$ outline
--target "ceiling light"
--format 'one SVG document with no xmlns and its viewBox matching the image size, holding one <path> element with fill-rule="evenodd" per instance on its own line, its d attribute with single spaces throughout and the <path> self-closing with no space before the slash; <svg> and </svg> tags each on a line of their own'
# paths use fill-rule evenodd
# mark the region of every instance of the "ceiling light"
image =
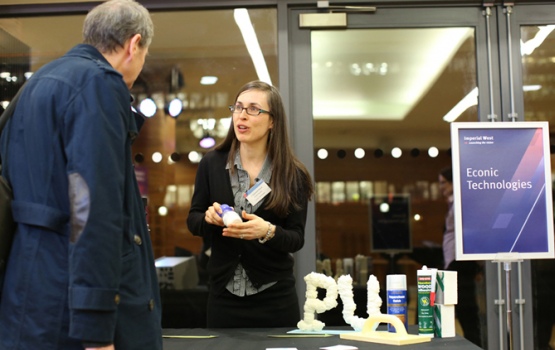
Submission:
<svg viewBox="0 0 555 350">
<path fill-rule="evenodd" d="M 360 148 L 356 148 L 358 149 L 355 149 L 354 154 L 357 159 L 361 159 L 364 158 L 365 154 L 365 153 L 364 149 Z"/>
<path fill-rule="evenodd" d="M 542 86 L 540 85 L 524 85 L 523 87 L 523 91 L 536 91 L 540 90 Z"/>
<path fill-rule="evenodd" d="M 334 51 L 365 55 L 369 48 L 376 47 L 383 51 L 383 55 L 395 55 L 393 60 L 374 60 L 345 62 L 345 69 L 341 70 L 341 74 L 354 78 L 353 74 L 375 78 L 391 75 L 391 80 L 383 84 L 395 84 L 395 89 L 382 89 L 371 87 L 367 92 L 372 98 L 356 101 L 356 96 L 343 87 L 354 83 L 345 80 L 345 85 L 337 85 L 338 76 L 331 74 L 313 74 L 313 119 L 385 120 L 390 121 L 403 120 L 423 98 L 444 71 L 462 45 L 474 35 L 474 29 L 467 28 L 424 28 L 411 30 L 401 29 L 391 29 L 381 30 L 369 29 L 353 31 L 313 31 L 311 35 L 312 43 L 311 49 L 312 61 L 324 65 Z M 394 40 L 396 45 L 382 48 L 384 35 Z M 356 115 L 350 112 L 355 108 L 360 111 Z M 348 106 L 349 108 L 339 109 L 335 106 Z M 361 44 L 352 46 L 352 41 Z M 404 56 L 402 52 L 411 52 Z"/>
<path fill-rule="evenodd" d="M 362 69 L 358 63 L 354 63 L 350 65 L 350 70 L 351 74 L 356 76 L 360 76 L 362 72 Z"/>
<path fill-rule="evenodd" d="M 152 155 L 152 159 L 154 163 L 159 163 L 162 159 L 163 157 L 161 153 L 159 152 L 154 152 Z"/>
<path fill-rule="evenodd" d="M 270 76 L 266 64 L 265 60 L 263 55 L 247 9 L 245 8 L 239 8 L 234 10 L 234 18 L 236 23 L 239 28 L 248 51 L 254 64 L 258 79 L 271 85 L 272 85 Z"/>
<path fill-rule="evenodd" d="M 438 156 L 439 155 L 439 151 L 437 147 L 433 147 L 433 146 L 428 149 L 428 155 L 432 158 L 434 158 Z"/>
<path fill-rule="evenodd" d="M 535 36 L 524 44 L 521 40 L 521 56 L 530 55 L 534 52 L 534 50 L 540 46 L 551 32 L 555 29 L 555 25 L 548 25 L 544 26 L 539 26 L 538 29 L 539 29 Z"/>
<path fill-rule="evenodd" d="M 140 102 L 139 108 L 140 112 L 145 116 L 150 118 L 156 114 L 157 107 L 154 101 L 150 98 L 146 98 Z"/>
<path fill-rule="evenodd" d="M 166 110 L 167 114 L 174 118 L 178 117 L 181 112 L 182 112 L 183 108 L 183 103 L 180 99 L 176 98 L 173 98 L 169 103 Z"/>
<path fill-rule="evenodd" d="M 478 104 L 478 88 L 476 87 L 470 92 L 453 107 L 442 119 L 447 122 L 452 122 L 458 118 L 461 114 L 469 108 Z"/>
<path fill-rule="evenodd" d="M 402 150 L 398 147 L 396 147 L 392 149 L 391 152 L 392 157 L 396 158 L 400 158 L 402 154 Z"/>
<path fill-rule="evenodd" d="M 203 156 L 199 153 L 195 151 L 191 151 L 190 153 L 189 151 L 188 158 L 190 162 L 191 160 L 191 163 L 199 163 L 202 157 Z"/>
<path fill-rule="evenodd" d="M 328 156 L 328 152 L 327 150 L 322 148 L 317 151 L 317 154 L 318 158 L 323 160 L 327 158 Z"/>
<path fill-rule="evenodd" d="M 203 85 L 213 85 L 218 81 L 218 77 L 214 76 L 203 76 L 200 81 L 200 84 Z"/>
<path fill-rule="evenodd" d="M 166 216 L 168 213 L 168 208 L 164 206 L 160 206 L 158 209 L 158 214 L 161 216 Z"/>
<path fill-rule="evenodd" d="M 214 138 L 209 135 L 205 135 L 199 142 L 199 146 L 205 149 L 206 149 L 210 148 L 214 146 L 216 142 Z"/>
</svg>

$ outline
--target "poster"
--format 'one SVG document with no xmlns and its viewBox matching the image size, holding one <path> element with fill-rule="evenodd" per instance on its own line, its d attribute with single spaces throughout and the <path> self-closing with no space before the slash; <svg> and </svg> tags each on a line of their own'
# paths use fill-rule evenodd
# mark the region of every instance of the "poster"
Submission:
<svg viewBox="0 0 555 350">
<path fill-rule="evenodd" d="M 480 123 L 451 123 L 451 130 L 455 216 L 456 260 L 487 260 L 549 258 L 554 258 L 553 241 L 553 221 L 549 131 L 547 122 L 484 122 Z"/>
</svg>

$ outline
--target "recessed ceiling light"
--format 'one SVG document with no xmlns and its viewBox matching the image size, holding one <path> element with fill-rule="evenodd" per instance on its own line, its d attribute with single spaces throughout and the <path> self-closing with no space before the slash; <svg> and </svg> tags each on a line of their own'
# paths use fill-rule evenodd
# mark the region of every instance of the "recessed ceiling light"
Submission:
<svg viewBox="0 0 555 350">
<path fill-rule="evenodd" d="M 207 149 L 213 147 L 216 143 L 215 139 L 209 135 L 205 135 L 199 142 L 200 147 Z"/>
<path fill-rule="evenodd" d="M 176 98 L 170 101 L 167 107 L 167 112 L 171 117 L 176 118 L 182 112 L 183 108 L 183 103 L 180 99 Z"/>
<path fill-rule="evenodd" d="M 536 91 L 540 90 L 542 86 L 540 85 L 524 85 L 523 87 L 523 91 Z"/>
<path fill-rule="evenodd" d="M 402 150 L 398 147 L 394 147 L 391 151 L 391 155 L 395 158 L 400 158 L 402 154 Z"/>
<path fill-rule="evenodd" d="M 150 98 L 146 98 L 140 103 L 139 108 L 140 112 L 145 116 L 150 118 L 156 114 L 157 107 L 155 102 Z"/>
<path fill-rule="evenodd" d="M 436 147 L 433 146 L 428 149 L 428 155 L 432 158 L 434 158 L 438 156 L 439 155 L 439 151 L 437 147 Z"/>
<path fill-rule="evenodd" d="M 326 149 L 322 148 L 323 149 L 319 149 L 317 153 L 318 157 L 318 158 L 323 160 L 327 158 L 328 156 L 328 151 Z"/>
<path fill-rule="evenodd" d="M 255 31 L 248 12 L 247 8 L 238 8 L 234 10 L 234 19 L 241 33 L 249 54 L 253 62 L 258 79 L 272 85 L 270 75 Z"/>
<path fill-rule="evenodd" d="M 200 81 L 200 84 L 203 85 L 213 85 L 218 81 L 218 77 L 214 76 L 203 76 Z"/>
<path fill-rule="evenodd" d="M 161 153 L 159 152 L 154 152 L 152 155 L 152 159 L 154 163 L 159 163 L 162 159 L 163 157 Z"/>
<path fill-rule="evenodd" d="M 188 155 L 188 159 L 193 163 L 199 163 L 202 157 L 203 156 L 199 153 L 195 151 L 190 151 Z"/>
</svg>

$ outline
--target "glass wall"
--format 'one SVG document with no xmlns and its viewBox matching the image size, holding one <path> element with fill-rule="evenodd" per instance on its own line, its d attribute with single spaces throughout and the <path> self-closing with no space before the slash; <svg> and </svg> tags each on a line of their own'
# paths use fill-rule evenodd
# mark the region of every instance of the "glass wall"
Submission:
<svg viewBox="0 0 555 350">
<path fill-rule="evenodd" d="M 354 261 L 353 275 L 354 283 L 364 287 L 369 274 L 374 274 L 384 288 L 387 274 L 406 273 L 410 296 L 416 295 L 416 271 L 423 265 L 443 269 L 442 241 L 448 204 L 440 189 L 437 174 L 451 164 L 450 121 L 478 121 L 477 97 L 476 36 L 473 27 L 446 27 L 441 28 L 389 28 L 333 30 L 312 30 L 311 38 L 314 144 L 314 174 L 317 186 L 316 221 L 316 247 L 320 261 L 317 266 L 331 266 L 332 275 L 344 270 Z M 410 298 L 413 303 L 409 306 L 409 323 L 415 323 L 416 298 Z M 485 319 L 485 309 L 481 313 Z"/>
<path fill-rule="evenodd" d="M 529 121 L 549 121 L 551 135 L 555 129 L 555 114 L 554 110 L 555 86 L 555 35 L 554 31 L 555 25 L 547 24 L 545 25 L 526 25 L 520 27 L 521 37 L 520 46 L 522 69 L 524 112 L 524 120 Z M 553 329 L 555 322 L 555 304 L 551 298 L 555 293 L 555 282 L 550 277 L 555 269 L 555 260 L 532 260 L 532 273 L 534 304 L 534 334 L 538 349 L 551 349 Z M 551 163 L 553 168 L 554 157 L 551 156 Z"/>
<path fill-rule="evenodd" d="M 312 31 L 312 55 L 315 167 L 318 194 L 317 221 L 322 223 L 318 228 L 319 253 L 334 259 L 354 256 L 358 254 L 369 255 L 374 249 L 369 242 L 372 232 L 368 209 L 369 199 L 375 195 L 409 195 L 411 199 L 410 231 L 413 248 L 441 246 L 445 203 L 438 187 L 438 172 L 450 163 L 450 121 L 478 121 L 476 85 L 475 38 L 473 28 L 415 28 L 409 29 L 354 29 L 343 31 Z M 348 212 L 359 209 L 354 220 L 345 220 L 355 227 L 349 229 L 333 220 L 344 206 Z M 454 108 L 474 92 L 474 98 L 466 107 L 458 110 Z M 392 253 L 398 253 L 392 245 L 388 250 Z M 339 238 L 343 233 L 351 238 Z"/>
<path fill-rule="evenodd" d="M 134 145 L 134 158 L 142 193 L 149 198 L 148 215 L 156 257 L 186 252 L 200 254 L 201 241 L 188 233 L 185 223 L 198 159 L 206 150 L 198 144 L 205 135 L 219 141 L 229 116 L 226 106 L 231 103 L 237 89 L 245 82 L 264 76 L 255 66 L 246 44 L 257 43 L 265 62 L 269 80 L 282 88 L 290 111 L 292 133 L 297 152 L 313 172 L 318 192 L 307 225 L 307 247 L 297 259 L 299 266 L 310 266 L 317 259 L 330 259 L 331 270 L 338 260 L 367 256 L 368 271 L 383 276 L 391 271 L 403 272 L 412 278 L 420 264 L 439 265 L 444 215 L 448 207 L 439 192 L 437 176 L 439 170 L 450 163 L 449 123 L 444 120 L 455 105 L 470 100 L 462 112 L 450 114 L 458 121 L 482 121 L 491 109 L 498 110 L 509 86 L 507 82 L 504 21 L 492 22 L 493 55 L 488 57 L 483 26 L 477 29 L 468 13 L 452 6 L 435 16 L 431 9 L 413 8 L 394 14 L 392 8 L 379 8 L 375 15 L 349 14 L 349 30 L 300 30 L 296 18 L 289 19 L 287 39 L 278 30 L 277 8 L 252 8 L 245 14 L 206 1 L 205 8 L 215 6 L 215 10 L 153 11 L 156 33 L 145 68 L 133 90 L 137 105 L 150 96 L 157 108 Z M 84 15 L 60 15 L 0 17 L 0 102 L 5 105 L 25 80 L 25 74 L 62 55 L 81 40 L 81 26 Z M 522 101 L 516 98 L 517 109 L 523 109 L 519 120 L 552 120 L 553 39 L 549 24 L 555 21 L 551 20 L 521 26 L 511 34 L 522 42 L 522 82 L 517 71 L 517 84 L 522 84 Z M 369 200 L 385 193 L 410 197 L 409 218 L 412 252 L 395 251 L 379 252 L 372 245 Z M 547 349 L 544 340 L 550 336 L 553 323 L 550 276 L 554 266 L 548 261 L 537 261 L 533 273 L 537 349 Z M 175 119 L 166 112 L 167 103 L 177 97 L 183 104 L 183 112 Z M 540 7 L 524 15 L 530 19 L 555 13 L 551 8 Z M 251 22 L 257 36 L 246 41 L 239 25 Z M 489 104 L 487 73 L 493 73 L 493 90 L 492 107 Z M 200 84 L 203 76 L 217 77 L 213 85 Z M 525 49 L 537 38 L 546 39 L 534 49 Z M 491 57 L 494 70 L 487 72 L 487 62 Z M 489 338 L 497 337 L 496 330 L 490 327 Z M 479 85 L 481 106 L 475 105 Z M 504 7 L 498 6 L 498 17 L 503 17 Z M 299 53 L 311 57 L 307 60 L 298 60 Z M 524 5 L 515 7 L 515 14 L 521 13 Z M 316 243 L 313 251 L 309 240 L 315 237 Z M 491 305 L 500 298 L 487 299 Z M 479 297 L 487 296 L 482 288 Z"/>
<path fill-rule="evenodd" d="M 136 171 L 142 193 L 148 200 L 148 217 L 156 256 L 193 253 L 200 254 L 201 240 L 191 235 L 185 226 L 198 161 L 212 146 L 199 142 L 206 137 L 212 137 L 215 143 L 221 141 L 230 122 L 228 106 L 233 102 L 237 90 L 248 81 L 262 79 L 279 86 L 277 70 L 277 12 L 275 8 L 244 9 L 164 12 L 153 12 L 155 35 L 143 70 L 132 90 L 136 108 L 144 107 L 143 101 L 150 97 L 154 103 L 152 114 L 134 144 Z M 81 31 L 84 15 L 62 15 L 58 16 L 24 17 L 0 19 L 0 101 L 6 106 L 23 82 L 35 71 L 50 61 L 61 56 L 72 47 L 81 42 Z M 174 117 L 169 114 L 169 103 L 175 99 L 183 106 L 182 112 Z M 216 27 L 206 23 L 219 23 Z"/>
</svg>

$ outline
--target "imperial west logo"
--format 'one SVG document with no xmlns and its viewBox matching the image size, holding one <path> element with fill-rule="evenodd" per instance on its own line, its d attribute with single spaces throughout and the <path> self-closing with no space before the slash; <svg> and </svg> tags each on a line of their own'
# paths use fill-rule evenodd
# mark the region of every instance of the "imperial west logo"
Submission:
<svg viewBox="0 0 555 350">
<path fill-rule="evenodd" d="M 484 135 L 480 135 L 482 136 L 464 136 L 463 139 L 464 144 L 484 145 L 489 144 L 494 144 L 494 136 Z"/>
</svg>

